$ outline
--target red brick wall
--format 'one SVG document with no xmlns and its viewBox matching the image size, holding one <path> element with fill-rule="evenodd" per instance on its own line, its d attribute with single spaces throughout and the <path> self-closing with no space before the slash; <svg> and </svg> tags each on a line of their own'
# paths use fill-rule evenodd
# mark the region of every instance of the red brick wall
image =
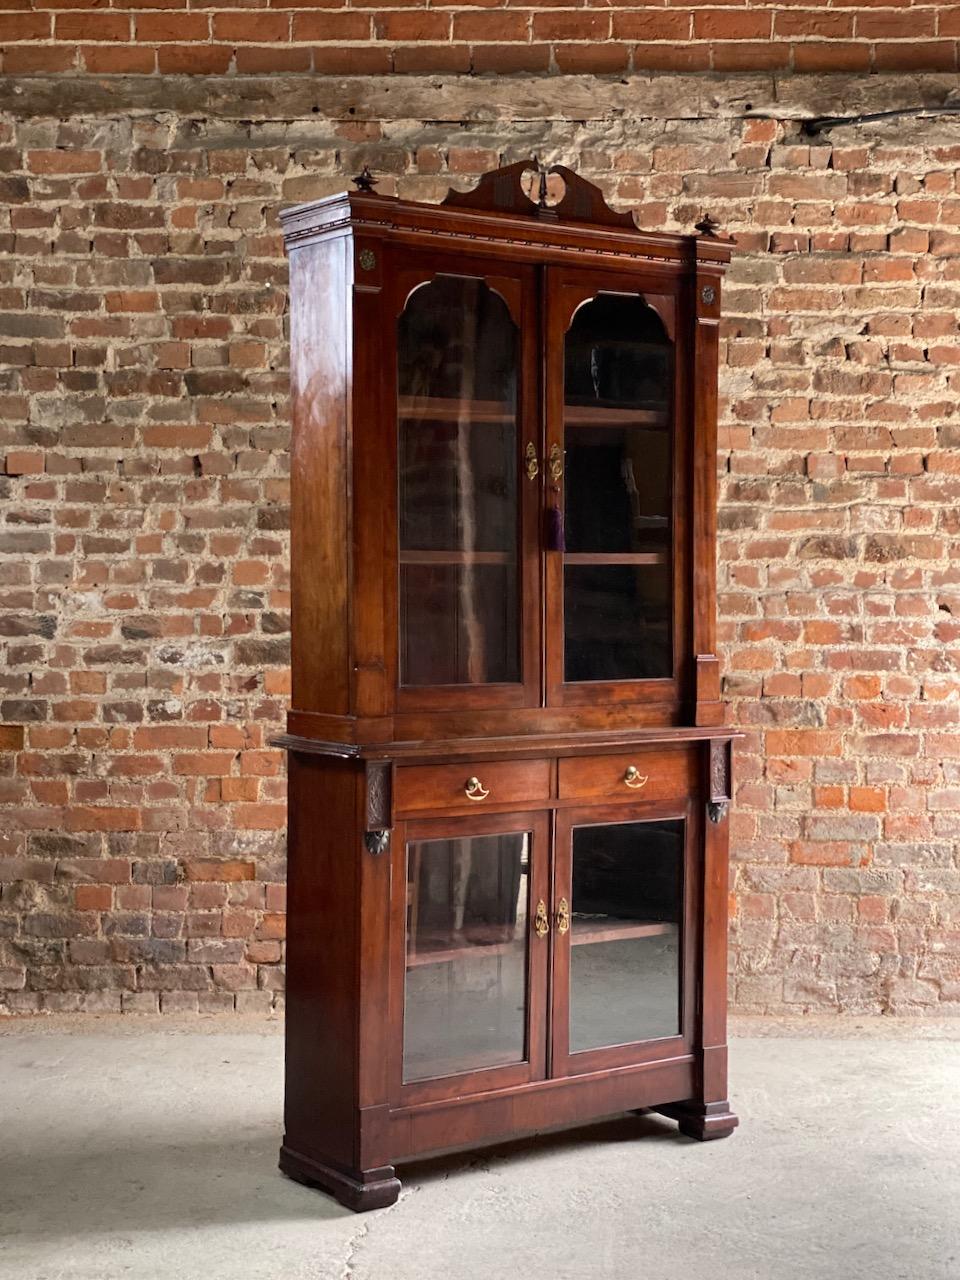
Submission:
<svg viewBox="0 0 960 1280">
<path fill-rule="evenodd" d="M 94 74 L 322 73 L 326 74 L 580 72 L 617 73 L 666 69 L 731 71 L 759 68 L 804 71 L 956 70 L 960 12 L 957 6 L 901 0 L 810 0 L 805 4 L 787 0 L 759 5 L 736 0 L 715 4 L 532 3 L 528 0 L 457 0 L 429 5 L 414 0 L 236 0 L 13 0 L 13 11 L 0 14 L 4 74 L 84 71 Z"/>
<path fill-rule="evenodd" d="M 532 120 L 528 88 L 499 124 L 423 121 L 425 100 L 443 106 L 431 82 L 387 120 L 346 123 L 315 114 L 261 110 L 259 122 L 185 114 L 137 109 L 0 118 L 0 496 L 0 841 L 0 1009 L 269 1009 L 282 982 L 283 761 L 264 744 L 282 719 L 287 681 L 287 448 L 285 267 L 275 213 L 282 204 L 335 191 L 366 161 L 384 176 L 384 189 L 429 201 L 486 169 L 534 151 L 577 168 L 649 226 L 688 230 L 706 207 L 739 239 L 725 300 L 722 376 L 721 633 L 731 720 L 744 728 L 733 832 L 734 1001 L 742 1010 L 947 1011 L 960 1009 L 960 625 L 958 365 L 960 361 L 960 147 L 948 125 L 906 121 L 805 140 L 794 120 L 741 117 L 739 101 L 688 120 L 699 82 L 674 85 L 675 110 L 617 116 L 596 87 L 596 120 L 566 124 L 560 106 Z M 128 17 L 103 9 L 85 19 Z"/>
</svg>

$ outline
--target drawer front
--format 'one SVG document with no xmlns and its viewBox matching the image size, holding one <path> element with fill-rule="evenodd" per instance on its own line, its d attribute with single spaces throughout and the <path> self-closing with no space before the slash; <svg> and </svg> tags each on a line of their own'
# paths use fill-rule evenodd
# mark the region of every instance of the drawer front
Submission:
<svg viewBox="0 0 960 1280">
<path fill-rule="evenodd" d="M 549 760 L 525 760 L 502 762 L 469 762 L 461 764 L 432 766 L 397 766 L 394 785 L 394 802 L 398 815 L 420 811 L 460 809 L 469 811 L 522 802 L 549 800 L 551 767 Z"/>
<path fill-rule="evenodd" d="M 562 758 L 559 762 L 559 799 L 624 800 L 660 800 L 686 797 L 697 785 L 697 754 L 694 748 L 658 750 L 658 752 L 640 750 L 629 754 L 601 755 Z"/>
</svg>

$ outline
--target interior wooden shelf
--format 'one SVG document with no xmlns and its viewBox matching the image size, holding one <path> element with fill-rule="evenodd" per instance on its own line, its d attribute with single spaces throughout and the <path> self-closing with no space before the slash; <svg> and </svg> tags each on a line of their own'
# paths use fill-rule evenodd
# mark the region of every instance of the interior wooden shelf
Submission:
<svg viewBox="0 0 960 1280">
<path fill-rule="evenodd" d="M 671 935 L 677 931 L 677 925 L 671 922 L 618 919 L 611 917 L 575 917 L 571 921 L 570 944 L 576 946 L 646 937 Z M 484 959 L 501 955 L 516 948 L 517 942 L 523 937 L 520 931 L 513 938 L 489 943 L 453 940 L 449 936 L 430 940 L 418 950 L 406 953 L 406 969 L 416 968 L 428 964 L 439 964 L 472 957 Z"/>
<path fill-rule="evenodd" d="M 515 947 L 521 934 L 514 938 L 498 942 L 480 944 L 467 941 L 458 942 L 448 941 L 446 945 L 438 942 L 433 945 L 428 945 L 414 952 L 407 952 L 406 965 L 408 969 L 428 964 L 438 964 L 471 957 L 484 959 L 504 954 Z"/>
<path fill-rule="evenodd" d="M 564 564 L 575 565 L 666 565 L 669 559 L 667 551 L 618 553 L 606 552 L 594 553 L 568 552 L 564 553 Z"/>
<path fill-rule="evenodd" d="M 618 919 L 611 917 L 579 917 L 574 914 L 571 925 L 571 946 L 646 937 L 668 935 L 676 932 L 677 925 L 671 922 Z"/>
<path fill-rule="evenodd" d="M 664 429 L 670 426 L 670 415 L 667 411 L 658 409 L 620 408 L 614 406 L 565 404 L 564 409 L 564 424 L 569 427 L 642 427 L 650 429 Z"/>
<path fill-rule="evenodd" d="M 452 424 L 461 423 L 484 423 L 511 424 L 517 421 L 518 411 L 516 407 L 500 401 L 460 400 L 451 398 L 400 396 L 398 400 L 398 417 L 402 420 L 428 421 Z M 650 429 L 664 429 L 669 427 L 671 418 L 668 410 L 586 404 L 566 404 L 564 408 L 564 421 L 567 426 L 582 427 L 642 427 Z"/>
<path fill-rule="evenodd" d="M 506 403 L 497 401 L 463 400 L 451 398 L 400 396 L 398 400 L 398 416 L 402 419 L 451 423 L 461 422 L 514 423 L 517 418 L 516 408 Z"/>
<path fill-rule="evenodd" d="M 462 565 L 481 564 L 504 565 L 514 563 L 515 557 L 512 553 L 503 551 L 486 551 L 400 550 L 399 561 L 401 565 Z"/>
<path fill-rule="evenodd" d="M 400 550 L 398 562 L 402 565 L 506 565 L 514 563 L 516 558 L 511 552 L 502 551 L 428 550 Z M 564 552 L 564 563 L 572 565 L 666 565 L 669 561 L 669 555 L 666 551 L 621 553 L 605 552 Z"/>
</svg>

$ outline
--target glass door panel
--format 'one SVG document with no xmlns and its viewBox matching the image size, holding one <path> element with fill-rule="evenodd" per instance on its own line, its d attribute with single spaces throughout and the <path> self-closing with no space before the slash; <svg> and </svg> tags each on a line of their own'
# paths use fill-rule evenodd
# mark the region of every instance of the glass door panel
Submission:
<svg viewBox="0 0 960 1280">
<path fill-rule="evenodd" d="M 676 303 L 672 295 L 624 291 L 625 280 L 595 272 L 557 269 L 548 275 L 547 413 L 548 503 L 546 558 L 548 697 L 552 704 L 583 706 L 597 701 L 662 701 L 675 695 L 665 684 L 676 680 L 678 652 L 683 652 L 676 630 L 683 616 L 674 542 L 675 510 L 683 501 L 683 478 L 677 467 L 675 419 L 679 388 L 672 335 Z"/>
<path fill-rule="evenodd" d="M 659 315 L 639 296 L 600 293 L 578 308 L 565 336 L 563 401 L 565 553 L 564 558 L 564 682 L 669 678 L 673 671 L 671 579 L 671 549 L 673 352 Z"/>
<path fill-rule="evenodd" d="M 569 1053 L 622 1044 L 674 1036 L 681 1034 L 681 927 L 683 907 L 684 822 L 679 819 L 577 827 L 572 831 L 572 879 L 569 978 Z"/>
<path fill-rule="evenodd" d="M 670 675 L 672 667 L 671 636 L 671 579 L 669 570 L 661 566 L 640 567 L 635 564 L 610 562 L 577 564 L 568 557 L 564 567 L 564 677 L 566 682 L 648 679 Z"/>
<path fill-rule="evenodd" d="M 400 680 L 402 686 L 452 686 L 519 683 L 521 679 L 520 503 L 518 492 L 518 395 L 521 334 L 503 297 L 480 278 L 440 274 L 412 290 L 398 323 L 398 469 Z"/>
<path fill-rule="evenodd" d="M 635 806 L 626 813 L 608 808 L 557 812 L 555 856 L 555 921 L 553 967 L 552 1075 L 559 1076 L 654 1060 L 683 1050 L 693 1021 L 692 989 L 685 979 L 693 960 L 691 948 L 695 933 L 687 925 L 692 900 L 686 858 L 690 816 L 640 816 Z"/>
<path fill-rule="evenodd" d="M 545 830 L 545 818 L 537 817 L 528 830 L 496 831 L 496 820 L 486 820 L 488 829 L 472 835 L 462 821 L 456 829 L 407 840 L 403 943 L 403 1037 L 401 1078 L 404 1085 L 511 1066 L 525 1079 L 536 1065 L 542 1070 L 544 1045 L 530 1043 L 532 1012 L 542 1008 L 546 970 L 546 943 L 528 927 L 542 891 L 533 859 L 534 840 Z"/>
</svg>

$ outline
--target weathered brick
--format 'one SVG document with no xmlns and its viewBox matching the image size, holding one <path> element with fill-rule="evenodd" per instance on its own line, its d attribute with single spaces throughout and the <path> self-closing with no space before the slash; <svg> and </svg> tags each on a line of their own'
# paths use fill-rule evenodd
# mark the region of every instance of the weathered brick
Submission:
<svg viewBox="0 0 960 1280">
<path fill-rule="evenodd" d="M 231 882 L 255 879 L 255 864 L 249 861 L 233 860 L 215 860 L 191 859 L 184 862 L 184 872 L 188 881 L 218 881 Z"/>
<path fill-rule="evenodd" d="M 142 815 L 138 809 L 128 808 L 83 806 L 75 804 L 70 807 L 65 816 L 65 821 L 68 831 L 123 831 L 138 830 L 142 823 Z"/>
<path fill-rule="evenodd" d="M 7 453 L 5 461 L 5 469 L 7 474 L 13 476 L 36 474 L 41 474 L 44 469 L 44 455 L 38 452 L 22 450 Z"/>
<path fill-rule="evenodd" d="M 751 1008 L 927 1011 L 948 1000 L 949 974 L 935 966 L 960 890 L 955 861 L 960 765 L 954 652 L 960 640 L 956 394 L 960 358 L 957 152 L 918 129 L 896 145 L 868 130 L 803 138 L 794 121 L 715 111 L 687 86 L 659 103 L 654 134 L 639 117 L 606 112 L 602 78 L 594 84 L 600 115 L 568 130 L 531 119 L 414 124 L 284 111 L 289 138 L 252 115 L 241 131 L 229 117 L 122 110 L 118 102 L 33 124 L 1 116 L 0 195 L 13 214 L 1 248 L 11 273 L 0 284 L 4 520 L 0 533 L 0 711 L 14 736 L 0 739 L 0 872 L 4 926 L 15 934 L 0 977 L 35 1008 L 93 1008 L 100 999 L 129 1011 L 271 1010 L 283 983 L 283 759 L 267 747 L 289 689 L 287 565 L 289 478 L 283 257 L 275 222 L 282 203 L 337 191 L 367 158 L 387 191 L 434 200 L 501 161 L 541 150 L 602 184 L 616 205 L 638 204 L 643 225 L 688 231 L 707 206 L 738 239 L 724 294 L 721 395 L 719 640 L 731 723 L 743 729 L 732 829 L 735 1000 Z M 28 9 L 0 18 L 6 74 L 284 73 L 497 72 L 497 95 L 510 102 L 510 76 L 778 67 L 840 72 L 882 66 L 897 47 L 904 67 L 941 66 L 955 39 L 890 36 L 884 6 L 659 7 L 381 6 L 300 9 L 287 5 L 39 13 L 45 31 L 83 29 L 72 41 L 30 46 Z M 872 88 L 855 81 L 831 100 L 840 115 L 863 109 Z M 930 957 L 920 976 L 890 979 L 918 953 Z"/>
</svg>

